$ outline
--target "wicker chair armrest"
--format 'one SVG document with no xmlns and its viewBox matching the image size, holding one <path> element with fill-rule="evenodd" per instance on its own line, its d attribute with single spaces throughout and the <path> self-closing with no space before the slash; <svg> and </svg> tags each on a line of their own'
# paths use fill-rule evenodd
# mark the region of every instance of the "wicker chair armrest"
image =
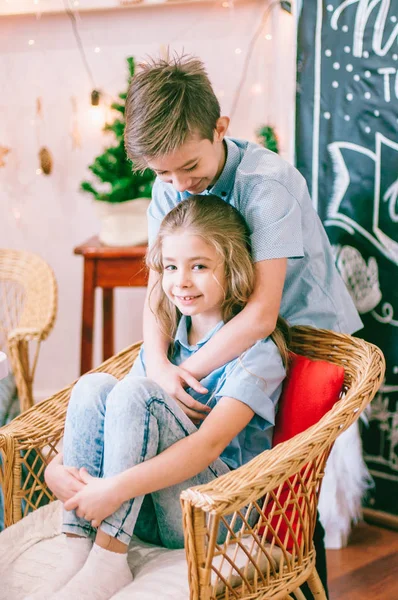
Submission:
<svg viewBox="0 0 398 600">
<path fill-rule="evenodd" d="M 2 472 L 0 464 L 0 483 L 5 494 L 5 525 L 9 526 L 31 511 L 39 507 L 43 494 L 50 499 L 50 494 L 42 480 L 44 467 L 57 452 L 57 444 L 63 435 L 68 403 L 74 383 L 53 396 L 33 406 L 21 414 L 7 425 L 0 428 L 0 455 L 3 460 Z M 107 372 L 118 378 L 124 377 L 130 369 L 139 351 L 141 343 L 136 343 L 126 348 L 103 363 L 91 372 Z M 29 485 L 22 486 L 22 467 L 30 473 Z M 26 501 L 23 513 L 21 509 L 21 500 Z M 33 332 L 33 330 L 23 330 L 22 331 Z"/>
<path fill-rule="evenodd" d="M 192 506 L 200 509 L 207 513 L 226 515 L 231 513 L 262 497 L 282 484 L 290 477 L 296 474 L 308 463 L 316 457 L 319 451 L 319 445 L 315 446 L 313 451 L 308 452 L 308 440 L 311 436 L 312 427 L 305 432 L 277 446 L 271 450 L 265 451 L 244 465 L 206 484 L 193 487 L 183 491 L 180 499 L 187 502 Z M 300 447 L 305 451 L 300 454 Z"/>
<path fill-rule="evenodd" d="M 7 425 L 0 428 L 0 450 L 3 450 L 7 459 L 7 448 L 15 447 L 15 445 L 21 450 L 37 448 L 41 448 L 56 441 L 62 437 L 63 432 L 68 401 L 72 385 L 69 386 L 55 396 L 39 403 L 22 413 Z M 11 439 L 14 443 L 10 444 Z"/>
<path fill-rule="evenodd" d="M 258 499 L 280 486 L 323 452 L 329 452 L 338 435 L 348 428 L 360 415 L 373 398 L 382 383 L 385 371 L 385 362 L 383 354 L 377 347 L 352 337 L 354 342 L 363 352 L 366 357 L 362 365 L 357 366 L 357 380 L 351 376 L 351 385 L 340 400 L 317 423 L 300 434 L 268 451 L 262 453 L 243 466 L 209 483 L 185 490 L 181 495 L 181 500 L 194 508 L 198 508 L 207 513 L 226 515 Z M 358 357 L 352 356 L 350 362 L 355 363 L 361 357 L 358 351 Z M 311 328 L 299 328 L 302 335 L 308 330 L 311 334 Z M 352 338 L 339 334 L 331 334 L 341 337 Z M 344 365 L 348 369 L 350 365 L 344 361 Z"/>
<path fill-rule="evenodd" d="M 316 424 L 289 440 L 276 446 L 272 450 L 265 451 L 241 467 L 211 482 L 185 490 L 180 498 L 187 503 L 208 513 L 225 515 L 238 510 L 249 503 L 257 500 L 284 483 L 291 477 L 300 472 L 307 464 L 316 459 L 319 454 L 330 449 L 336 437 L 357 419 L 368 402 L 364 403 L 360 408 L 356 404 L 355 399 L 360 405 L 360 400 L 356 395 L 349 392 L 344 399 L 344 404 L 341 400 Z M 326 436 L 325 430 L 329 431 Z"/>
<path fill-rule="evenodd" d="M 51 397 L 36 404 L 18 416 L 7 425 L 0 428 L 0 449 L 5 448 L 5 438 L 14 438 L 18 443 L 18 447 L 22 449 L 43 447 L 56 437 L 60 438 L 63 433 L 67 408 L 71 392 L 75 382 L 74 382 Z M 123 350 L 103 363 L 91 372 L 106 372 L 122 378 L 128 371 L 139 350 L 141 343 L 136 343 Z M 16 336 L 12 339 L 17 339 L 17 335 L 34 335 L 36 330 L 23 328 L 15 330 Z"/>
</svg>

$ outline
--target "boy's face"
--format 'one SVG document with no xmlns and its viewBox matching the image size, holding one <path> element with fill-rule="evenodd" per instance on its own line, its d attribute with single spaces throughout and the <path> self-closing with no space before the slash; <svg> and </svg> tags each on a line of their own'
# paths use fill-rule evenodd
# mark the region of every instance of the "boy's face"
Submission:
<svg viewBox="0 0 398 600">
<path fill-rule="evenodd" d="M 229 121 L 226 117 L 221 117 L 218 122 L 213 141 L 200 138 L 199 134 L 193 134 L 179 149 L 172 153 L 161 157 L 147 159 L 148 167 L 154 171 L 162 181 L 169 183 L 179 192 L 187 191 L 193 194 L 200 194 L 208 187 L 215 184 L 224 166 L 226 155 L 223 140 Z"/>
</svg>

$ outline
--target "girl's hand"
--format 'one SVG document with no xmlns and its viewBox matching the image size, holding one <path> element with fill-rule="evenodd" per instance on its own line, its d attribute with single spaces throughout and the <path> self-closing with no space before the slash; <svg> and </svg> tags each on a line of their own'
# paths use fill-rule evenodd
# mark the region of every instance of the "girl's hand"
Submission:
<svg viewBox="0 0 398 600">
<path fill-rule="evenodd" d="M 73 467 L 65 467 L 57 458 L 52 461 L 45 470 L 44 478 L 48 486 L 57 498 L 63 502 L 68 500 L 85 487 L 85 484 L 79 474 L 79 470 Z"/>
<path fill-rule="evenodd" d="M 90 522 L 93 527 L 99 527 L 102 521 L 117 510 L 123 502 L 120 497 L 118 491 L 117 486 L 113 477 L 107 478 L 99 478 L 93 477 L 83 468 L 79 470 L 79 474 L 84 483 L 84 487 L 71 498 L 65 502 L 64 507 L 67 511 L 75 510 L 78 517 L 82 518 Z"/>
<path fill-rule="evenodd" d="M 203 421 L 211 409 L 207 406 L 197 401 L 188 394 L 184 388 L 189 387 L 201 394 L 205 394 L 209 391 L 200 384 L 190 373 L 181 367 L 173 364 L 168 360 L 159 364 L 153 369 L 148 372 L 148 376 L 153 380 L 170 396 L 176 401 L 187 416 L 195 423 Z"/>
</svg>

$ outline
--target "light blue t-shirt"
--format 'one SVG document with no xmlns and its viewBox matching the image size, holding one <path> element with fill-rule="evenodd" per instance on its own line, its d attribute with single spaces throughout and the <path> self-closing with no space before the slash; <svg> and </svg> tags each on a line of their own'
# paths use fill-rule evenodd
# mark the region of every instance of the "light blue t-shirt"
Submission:
<svg viewBox="0 0 398 600">
<path fill-rule="evenodd" d="M 257 342 L 238 358 L 215 370 L 200 381 L 208 390 L 208 394 L 202 395 L 188 387 L 187 392 L 196 400 L 213 408 L 222 397 L 232 397 L 248 405 L 256 413 L 247 426 L 231 442 L 221 454 L 221 458 L 230 468 L 234 469 L 249 461 L 263 451 L 271 448 L 273 429 L 275 422 L 276 406 L 280 396 L 283 381 L 286 374 L 279 351 L 270 337 Z M 225 323 L 221 322 L 195 345 L 189 345 L 188 338 L 189 317 L 182 317 L 176 333 L 174 354 L 171 363 L 179 365 L 193 354 L 211 338 Z M 131 375 L 146 376 L 145 353 L 143 346 L 131 370 Z"/>
<path fill-rule="evenodd" d="M 351 333 L 361 329 L 363 325 L 347 289 L 336 268 L 330 244 L 322 224 L 312 204 L 304 178 L 294 167 L 274 153 L 256 144 L 226 137 L 227 158 L 223 171 L 213 187 L 203 192 L 204 199 L 210 193 L 220 197 L 240 211 L 250 228 L 253 259 L 256 263 L 265 259 L 289 258 L 280 313 L 291 325 L 311 325 L 336 331 Z M 153 242 L 164 216 L 182 200 L 190 197 L 188 192 L 179 193 L 169 184 L 157 179 L 153 187 L 152 200 L 148 210 L 149 243 Z"/>
</svg>

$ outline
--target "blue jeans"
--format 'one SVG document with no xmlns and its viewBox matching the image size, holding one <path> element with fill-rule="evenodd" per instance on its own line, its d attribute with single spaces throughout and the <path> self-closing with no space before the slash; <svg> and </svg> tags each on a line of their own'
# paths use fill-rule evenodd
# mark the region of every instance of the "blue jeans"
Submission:
<svg viewBox="0 0 398 600">
<path fill-rule="evenodd" d="M 74 386 L 68 408 L 64 436 L 64 466 L 85 467 L 93 477 L 111 477 L 157 455 L 183 438 L 198 430 L 173 399 L 166 394 L 157 384 L 146 378 L 129 374 L 121 381 L 106 373 L 84 375 Z M 134 498 L 123 503 L 118 510 L 104 520 L 101 525 L 101 530 L 128 545 L 133 533 L 147 542 L 161 544 L 168 548 L 184 548 L 181 506 L 179 498 L 181 491 L 189 487 L 207 483 L 231 470 L 221 459 L 217 459 L 201 473 L 184 482 L 148 495 Z M 97 533 L 89 522 L 76 516 L 75 511 L 64 511 L 63 532 L 92 537 Z"/>
</svg>

